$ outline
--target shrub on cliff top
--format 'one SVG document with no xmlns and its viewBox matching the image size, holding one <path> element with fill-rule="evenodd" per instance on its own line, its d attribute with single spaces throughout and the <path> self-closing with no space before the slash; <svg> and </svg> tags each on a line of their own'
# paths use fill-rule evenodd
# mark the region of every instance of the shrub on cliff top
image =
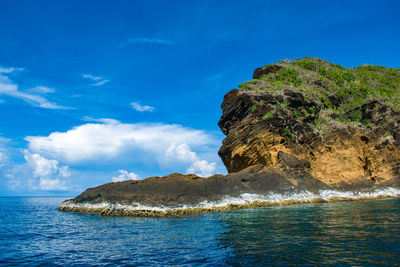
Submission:
<svg viewBox="0 0 400 267">
<path fill-rule="evenodd" d="M 317 58 L 305 58 L 292 61 L 286 60 L 270 65 L 281 66 L 280 70 L 276 72 L 271 72 L 256 79 L 246 82 L 239 86 L 242 90 L 254 90 L 257 94 L 262 92 L 277 95 L 283 95 L 284 90 L 290 90 L 302 93 L 306 100 L 315 102 L 321 107 L 321 111 L 326 110 L 328 115 L 345 123 L 350 121 L 362 124 L 360 114 L 359 107 L 372 101 L 379 101 L 388 105 L 396 111 L 400 111 L 400 69 L 388 68 L 382 66 L 362 65 L 356 68 L 346 68 L 337 64 L 333 64 Z M 368 122 L 363 125 L 370 125 Z"/>
</svg>

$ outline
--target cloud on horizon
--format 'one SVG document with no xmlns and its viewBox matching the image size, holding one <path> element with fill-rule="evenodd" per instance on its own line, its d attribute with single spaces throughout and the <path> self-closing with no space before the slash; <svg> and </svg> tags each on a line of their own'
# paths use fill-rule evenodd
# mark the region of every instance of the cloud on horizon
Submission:
<svg viewBox="0 0 400 267">
<path fill-rule="evenodd" d="M 192 149 L 200 150 L 208 149 L 212 146 L 216 146 L 220 142 L 204 131 L 187 128 L 179 125 L 156 123 L 147 123 L 129 124 L 110 119 L 101 119 L 102 123 L 89 123 L 77 126 L 66 132 L 54 132 L 47 136 L 28 136 L 24 139 L 29 142 L 28 146 L 30 151 L 72 166 L 79 166 L 83 164 L 100 162 L 104 164 L 117 160 L 132 160 L 144 164 L 148 164 L 150 160 L 162 167 L 178 164 L 187 168 L 187 172 L 192 172 L 202 176 L 208 176 L 215 173 L 216 163 L 201 159 Z"/>
<path fill-rule="evenodd" d="M 36 153 L 32 153 L 26 149 L 16 149 L 11 146 L 12 142 L 10 139 L 0 136 L 0 176 L 4 177 L 4 185 L 16 192 L 21 191 L 27 192 L 34 191 L 40 191 L 65 192 L 79 187 L 75 186 L 72 186 L 66 178 L 70 177 L 71 173 L 69 167 L 60 163 L 59 161 L 52 159 L 48 159 Z M 21 153 L 25 162 L 17 163 L 11 159 L 11 155 L 17 153 Z"/>
<path fill-rule="evenodd" d="M 35 190 L 54 191 L 68 191 L 69 189 L 67 186 L 66 181 L 62 179 L 71 176 L 68 166 L 62 165 L 56 160 L 51 160 L 47 159 L 40 155 L 36 153 L 31 153 L 25 149 L 24 153 L 24 157 L 26 161 L 25 166 L 28 169 L 32 172 L 34 178 L 38 178 L 39 181 L 30 180 L 30 185 L 31 189 Z"/>
<path fill-rule="evenodd" d="M 6 138 L 0 137 L 0 169 L 8 165 L 9 161 L 9 156 L 7 154 L 7 150 L 5 148 L 5 143 L 8 142 Z"/>
<path fill-rule="evenodd" d="M 11 140 L 0 136 L 0 175 L 5 178 L 4 185 L 15 193 L 38 193 L 51 192 L 55 193 L 78 192 L 82 190 L 82 179 L 90 186 L 109 181 L 141 180 L 143 178 L 131 169 L 146 165 L 156 169 L 160 168 L 175 172 L 183 169 L 183 173 L 194 173 L 202 177 L 210 176 L 216 173 L 217 163 L 211 160 L 220 141 L 204 131 L 184 127 L 180 125 L 156 123 L 122 123 L 114 119 L 101 118 L 97 119 L 86 117 L 85 120 L 92 121 L 75 127 L 65 132 L 54 132 L 47 136 L 27 136 L 28 146 L 24 148 L 12 148 Z M 22 157 L 16 162 L 11 158 L 20 153 Z"/>
<path fill-rule="evenodd" d="M 36 153 L 32 153 L 28 150 L 22 150 L 25 162 L 21 163 L 16 163 L 8 159 L 2 170 L 4 176 L 8 181 L 8 187 L 15 191 L 41 191 L 64 192 L 72 190 L 78 186 L 72 186 L 65 178 L 70 177 L 71 173 L 68 166 L 62 164 L 58 161 L 53 159 L 48 159 Z"/>
</svg>

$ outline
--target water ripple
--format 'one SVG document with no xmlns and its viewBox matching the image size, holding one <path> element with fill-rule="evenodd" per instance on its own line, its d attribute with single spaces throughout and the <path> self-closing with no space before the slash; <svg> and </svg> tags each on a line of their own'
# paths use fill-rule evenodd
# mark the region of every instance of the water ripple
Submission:
<svg viewBox="0 0 400 267">
<path fill-rule="evenodd" d="M 315 265 L 391 265 L 400 263 L 400 199 L 395 199 L 337 203 L 311 204 L 282 207 L 260 208 L 168 218 L 138 218 L 104 217 L 96 215 L 59 212 L 55 209 L 65 199 L 61 198 L 22 198 L 0 197 L 0 265 L 103 265 L 107 266 L 142 265 L 204 266 L 284 264 Z"/>
</svg>

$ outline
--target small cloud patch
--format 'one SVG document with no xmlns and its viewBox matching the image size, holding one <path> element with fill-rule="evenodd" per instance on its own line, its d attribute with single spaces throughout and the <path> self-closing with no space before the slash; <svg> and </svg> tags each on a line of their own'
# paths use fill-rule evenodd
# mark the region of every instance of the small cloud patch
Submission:
<svg viewBox="0 0 400 267">
<path fill-rule="evenodd" d="M 56 91 L 52 88 L 51 88 L 43 86 L 36 86 L 36 87 L 29 89 L 29 92 L 44 93 L 42 94 L 53 93 Z"/>
<path fill-rule="evenodd" d="M 151 106 L 146 105 L 142 105 L 136 102 L 132 102 L 131 104 L 130 102 L 131 107 L 137 111 L 142 112 L 150 112 L 154 111 L 155 108 Z"/>
<path fill-rule="evenodd" d="M 100 76 L 94 76 L 90 74 L 82 74 L 82 77 L 86 79 L 88 79 L 94 82 L 92 85 L 93 86 L 101 86 L 105 84 L 106 83 L 110 82 L 111 81 Z"/>
<path fill-rule="evenodd" d="M 132 172 L 129 172 L 125 170 L 119 170 L 118 169 L 119 175 L 115 177 L 112 177 L 112 181 L 115 182 L 119 182 L 129 180 L 139 180 L 140 178 L 140 176 Z"/>
<path fill-rule="evenodd" d="M 24 69 L 25 68 L 20 68 L 10 67 L 4 68 L 0 67 L 0 73 L 8 73 L 6 74 L 11 73 L 17 71 L 23 71 Z"/>
<path fill-rule="evenodd" d="M 168 45 L 176 45 L 177 43 L 173 41 L 167 39 L 153 38 L 139 37 L 137 38 L 131 38 L 126 41 L 122 46 L 125 46 L 129 44 L 151 44 Z"/>
<path fill-rule="evenodd" d="M 0 95 L 4 95 L 10 97 L 20 99 L 35 107 L 38 107 L 48 109 L 70 109 L 70 108 L 59 105 L 47 99 L 47 96 L 42 96 L 45 94 L 54 92 L 54 89 L 42 86 L 38 86 L 30 89 L 21 90 L 18 84 L 13 81 L 8 75 L 16 71 L 21 71 L 25 69 L 21 68 L 16 68 L 11 67 L 7 68 L 0 68 Z"/>
</svg>

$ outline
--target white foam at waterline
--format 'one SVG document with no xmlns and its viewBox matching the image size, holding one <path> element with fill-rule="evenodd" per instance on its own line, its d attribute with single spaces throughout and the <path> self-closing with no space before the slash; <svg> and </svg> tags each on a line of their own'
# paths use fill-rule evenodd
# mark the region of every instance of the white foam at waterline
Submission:
<svg viewBox="0 0 400 267">
<path fill-rule="evenodd" d="M 154 206 L 148 206 L 142 205 L 138 203 L 134 203 L 130 205 L 126 204 L 114 204 L 109 202 L 93 203 L 86 202 L 82 203 L 74 203 L 68 200 L 68 201 L 63 202 L 60 206 L 60 208 L 75 208 L 85 210 L 107 209 L 124 210 L 143 210 L 160 211 L 164 211 L 171 208 L 169 208 L 161 206 L 158 207 Z"/>
<path fill-rule="evenodd" d="M 328 200 L 336 198 L 351 198 L 355 199 L 360 198 L 372 198 L 382 196 L 395 196 L 400 195 L 400 189 L 390 187 L 388 188 L 380 188 L 379 190 L 360 192 L 343 191 L 331 190 L 322 190 L 317 194 L 307 191 L 299 193 L 281 194 L 275 194 L 263 195 L 257 194 L 245 193 L 238 197 L 227 197 L 219 201 L 213 202 L 205 201 L 200 203 L 197 207 L 209 208 L 226 206 L 232 204 L 245 204 L 258 201 L 265 202 L 277 203 L 287 201 L 305 201 L 319 198 L 321 199 Z"/>
<path fill-rule="evenodd" d="M 321 198 L 326 199 L 336 198 L 340 197 L 349 198 L 358 198 L 369 197 L 374 198 L 372 197 L 387 196 L 395 196 L 400 195 L 400 189 L 391 187 L 386 187 L 388 188 L 379 188 L 374 190 L 368 191 L 362 191 L 356 192 L 348 191 L 342 192 L 344 191 L 328 190 L 321 190 L 319 194 Z"/>
<path fill-rule="evenodd" d="M 218 201 L 204 201 L 196 205 L 183 205 L 178 207 L 156 206 L 146 206 L 138 203 L 128 204 L 115 204 L 107 202 L 95 203 L 96 204 L 88 203 L 74 203 L 70 201 L 66 201 L 60 205 L 60 208 L 66 207 L 71 208 L 75 208 L 84 210 L 97 209 L 110 209 L 130 211 L 138 211 L 142 210 L 163 212 L 167 210 L 197 208 L 209 208 L 222 207 L 232 205 L 248 204 L 256 201 L 263 202 L 278 203 L 286 201 L 306 201 L 319 198 L 329 201 L 327 200 L 338 198 L 349 198 L 353 199 L 362 198 L 373 198 L 383 196 L 400 196 L 400 189 L 389 187 L 387 188 L 381 188 L 369 191 L 352 192 L 350 191 L 322 190 L 317 194 L 308 191 L 304 191 L 299 193 L 277 194 L 271 194 L 265 195 L 248 193 L 244 193 L 237 197 L 232 197 L 228 196 Z"/>
</svg>

